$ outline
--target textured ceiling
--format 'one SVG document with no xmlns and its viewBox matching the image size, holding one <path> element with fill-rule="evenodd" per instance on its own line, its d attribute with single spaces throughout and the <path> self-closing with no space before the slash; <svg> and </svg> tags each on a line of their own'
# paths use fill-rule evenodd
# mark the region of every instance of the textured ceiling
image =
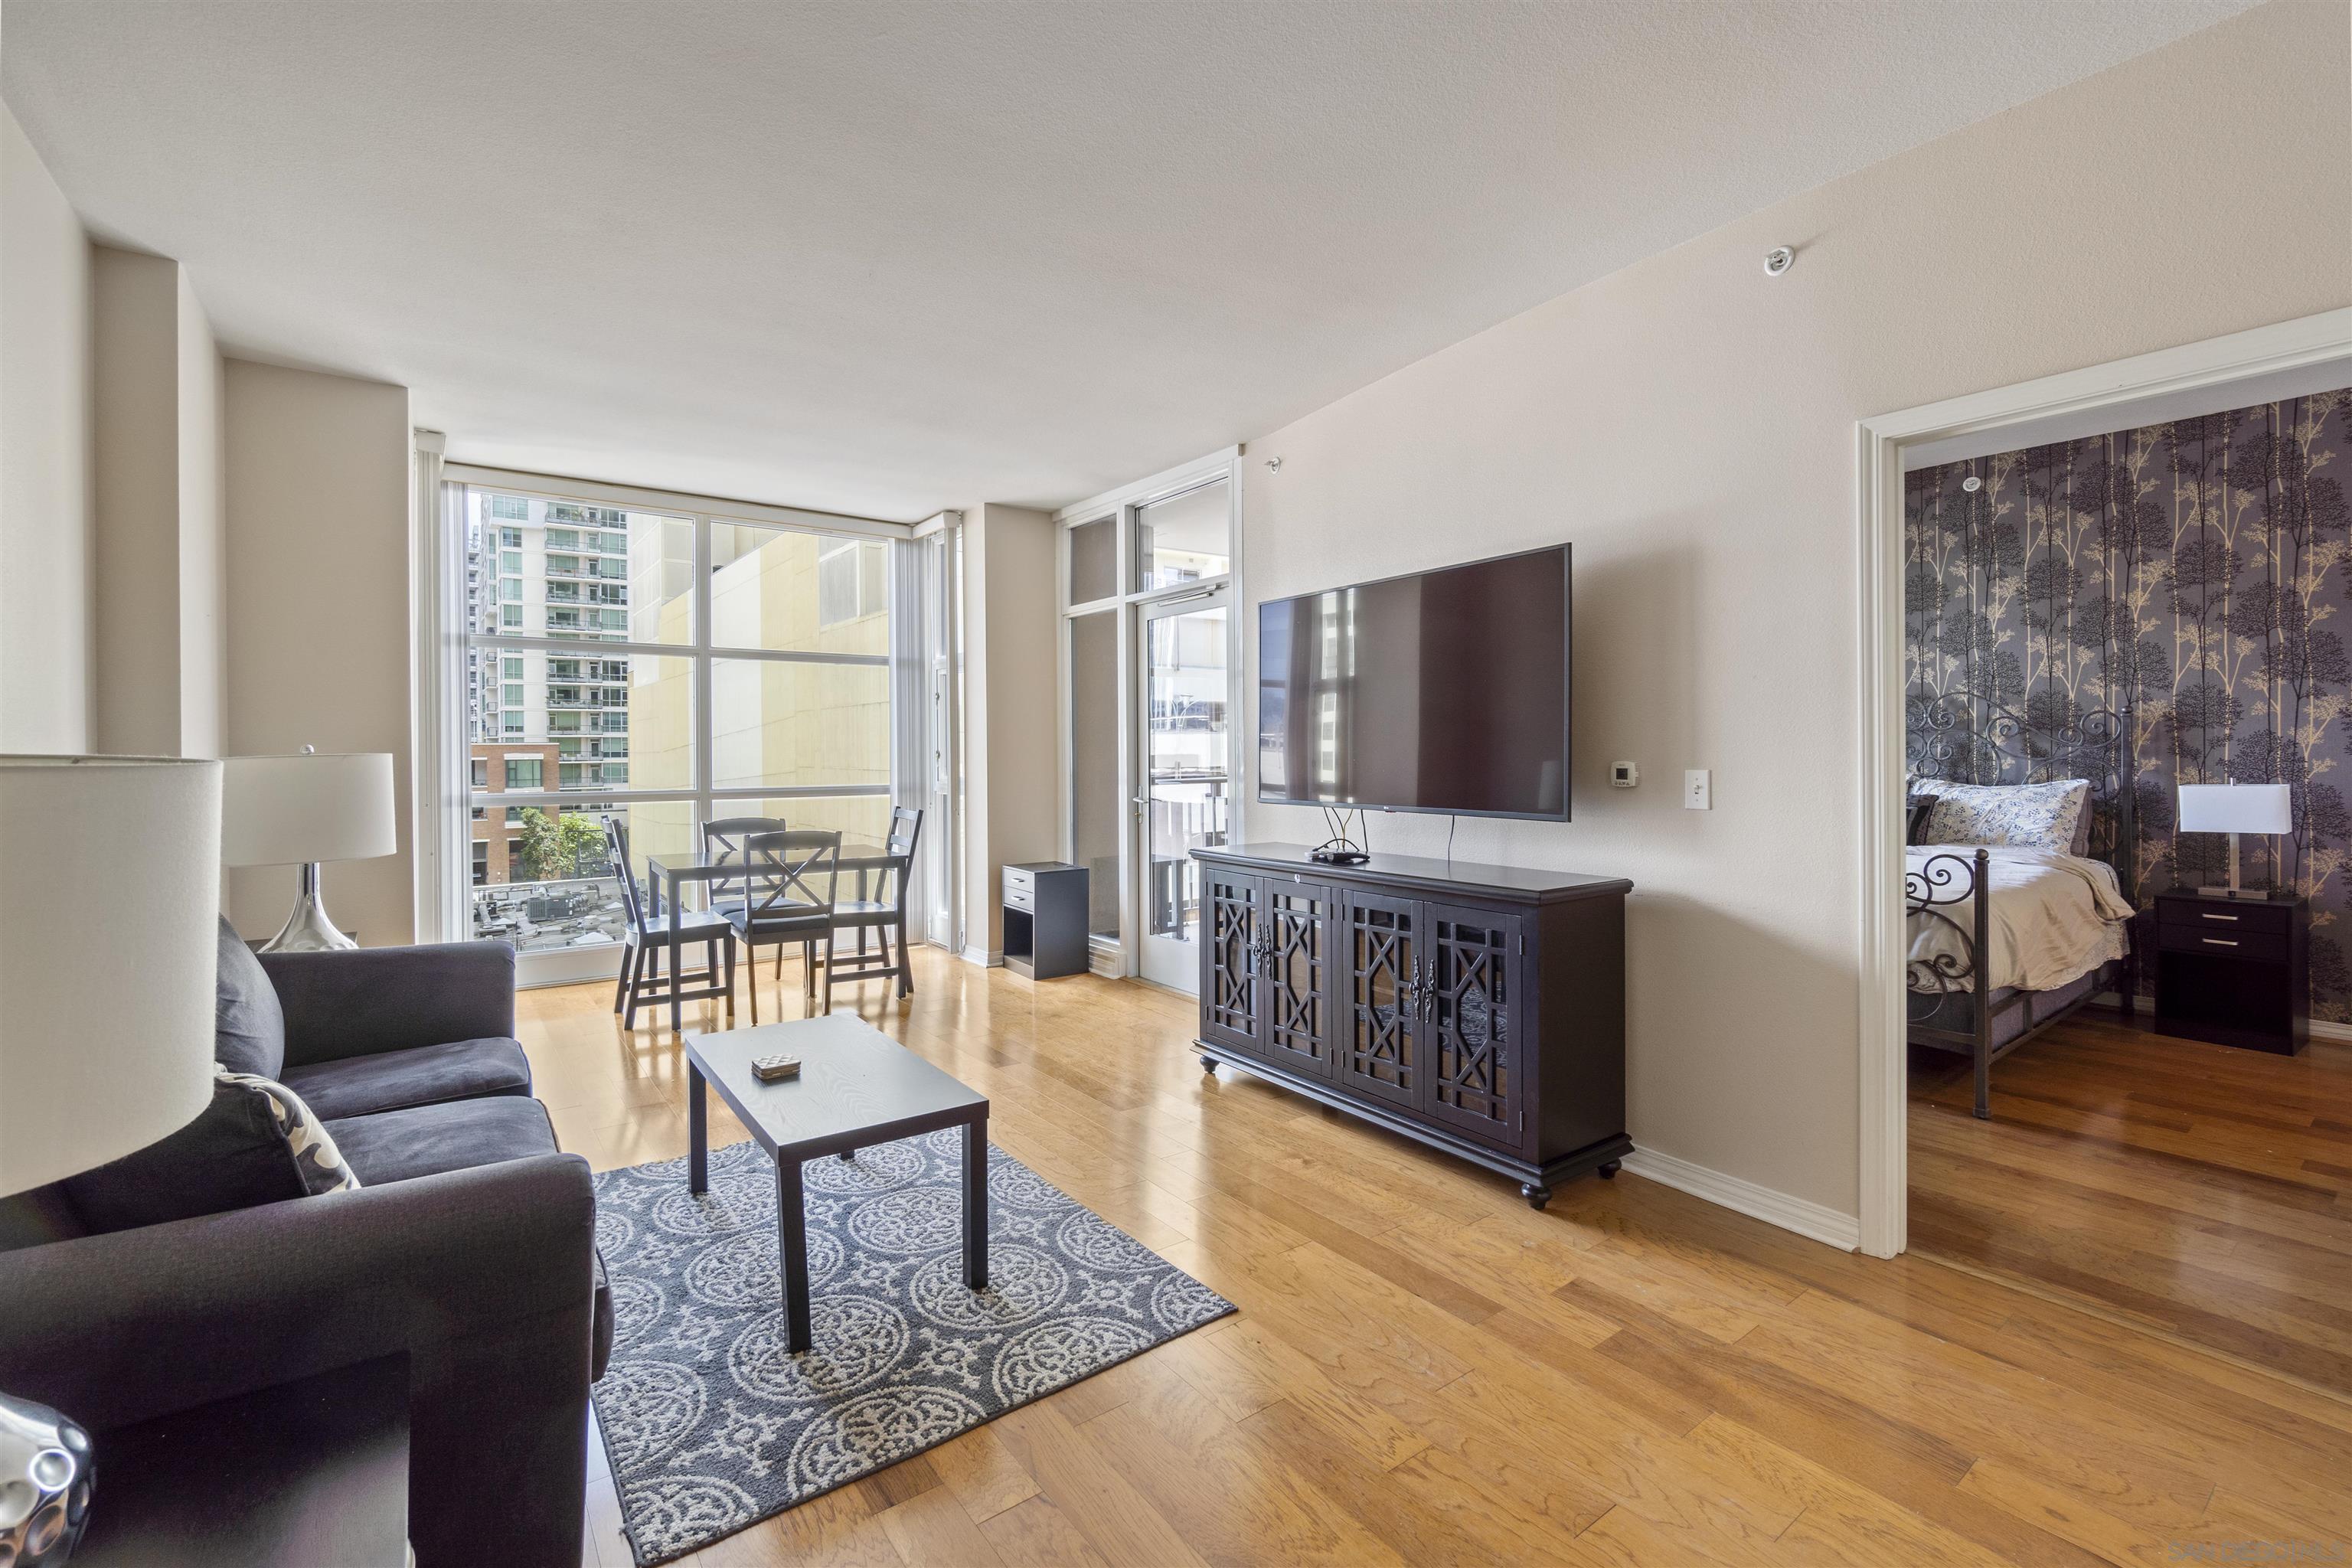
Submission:
<svg viewBox="0 0 2352 1568">
<path fill-rule="evenodd" d="M 1452 342 L 1646 255 L 2227 17 L 2248 0 L 1480 4 L 630 4 L 220 3 L 8 0 L 0 16 L 0 90 L 98 237 L 179 258 L 231 352 L 402 383 L 459 458 L 903 519 L 971 500 L 1062 503 L 1276 426 Z"/>
</svg>

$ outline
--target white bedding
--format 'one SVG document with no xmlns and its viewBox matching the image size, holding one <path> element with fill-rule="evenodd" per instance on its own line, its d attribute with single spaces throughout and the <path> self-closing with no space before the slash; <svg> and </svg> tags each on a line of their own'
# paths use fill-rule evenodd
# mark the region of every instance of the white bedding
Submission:
<svg viewBox="0 0 2352 1568">
<path fill-rule="evenodd" d="M 2053 990 L 2126 952 L 2131 906 L 2124 900 L 2113 868 L 2103 862 L 2039 848 L 1990 846 L 1990 983 L 1994 989 Z M 1948 953 L 1965 963 L 1966 944 L 1948 925 L 1925 913 L 1909 916 L 1909 957 L 1916 961 Z M 1937 855 L 1956 858 L 1963 866 L 1936 868 L 1958 873 L 1953 888 L 1966 886 L 1976 846 L 1920 845 L 1906 849 L 1906 871 L 1915 875 Z M 1966 931 L 1973 931 L 1974 903 L 1965 896 L 1939 910 Z"/>
</svg>

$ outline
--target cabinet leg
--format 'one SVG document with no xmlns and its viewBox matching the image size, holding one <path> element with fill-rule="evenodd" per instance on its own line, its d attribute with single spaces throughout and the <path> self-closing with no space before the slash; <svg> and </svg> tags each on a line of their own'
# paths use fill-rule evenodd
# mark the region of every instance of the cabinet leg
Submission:
<svg viewBox="0 0 2352 1568">
<path fill-rule="evenodd" d="M 1520 1193 L 1532 1208 L 1540 1211 L 1547 1205 L 1551 1195 L 1551 1189 L 1548 1186 L 1531 1183 L 1523 1183 L 1520 1187 Z"/>
<path fill-rule="evenodd" d="M 1219 1063 L 1217 1058 L 1204 1053 L 1198 1058 L 1204 1073 L 1213 1075 L 1218 1070 Z"/>
<path fill-rule="evenodd" d="M 1598 1173 L 1602 1180 L 1613 1180 L 1622 1167 L 1621 1162 L 1612 1160 L 1604 1163 L 1598 1167 Z"/>
</svg>

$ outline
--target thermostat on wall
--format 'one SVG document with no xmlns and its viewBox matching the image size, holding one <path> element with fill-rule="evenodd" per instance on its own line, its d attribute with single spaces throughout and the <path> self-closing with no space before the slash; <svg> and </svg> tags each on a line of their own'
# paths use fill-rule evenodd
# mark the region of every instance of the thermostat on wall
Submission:
<svg viewBox="0 0 2352 1568">
<path fill-rule="evenodd" d="M 1638 783 L 1638 767 L 1633 762 L 1616 762 L 1612 764 L 1610 779 L 1612 787 L 1622 788 L 1633 788 Z"/>
</svg>

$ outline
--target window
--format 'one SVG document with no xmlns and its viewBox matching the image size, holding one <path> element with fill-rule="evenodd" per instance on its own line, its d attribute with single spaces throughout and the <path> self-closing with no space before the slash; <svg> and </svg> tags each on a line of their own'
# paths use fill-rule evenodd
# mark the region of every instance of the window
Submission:
<svg viewBox="0 0 2352 1568">
<path fill-rule="evenodd" d="M 519 603 L 522 596 L 522 581 L 518 577 L 502 577 L 499 581 L 499 597 L 503 603 Z"/>
<path fill-rule="evenodd" d="M 472 843 L 471 868 L 471 884 L 478 889 L 488 883 L 488 845 L 486 840 L 477 839 Z"/>
<path fill-rule="evenodd" d="M 519 575 L 522 570 L 522 558 L 520 550 L 503 550 L 500 554 L 499 564 L 501 573 Z"/>
<path fill-rule="evenodd" d="M 534 501 L 513 545 L 521 570 L 501 573 L 495 493 L 468 488 L 464 500 L 477 580 L 499 584 L 499 614 L 471 637 L 482 674 L 470 684 L 477 801 L 494 802 L 480 832 L 493 845 L 471 900 L 473 935 L 506 939 L 525 952 L 619 939 L 619 900 L 604 849 L 607 817 L 626 826 L 637 858 L 693 846 L 700 821 L 718 816 L 769 814 L 877 841 L 888 830 L 892 756 L 890 542 L 719 520 L 559 501 Z M 502 786 L 538 803 L 511 810 L 498 799 Z M 508 583 L 520 586 L 520 603 L 505 602 Z"/>
<path fill-rule="evenodd" d="M 887 547 L 879 542 L 844 542 L 827 546 L 818 557 L 818 625 L 823 629 L 867 616 L 881 614 L 886 606 Z"/>
<path fill-rule="evenodd" d="M 499 530 L 500 545 L 505 548 L 520 548 L 521 542 L 521 530 L 508 528 Z"/>
<path fill-rule="evenodd" d="M 525 498 L 509 496 L 491 497 L 490 516 L 501 520 L 528 521 L 530 513 L 530 503 Z"/>
<path fill-rule="evenodd" d="M 1222 576 L 1230 572 L 1230 481 L 1222 479 L 1136 510 L 1138 589 L 1143 591 L 1164 588 L 1200 579 Z"/>
</svg>

